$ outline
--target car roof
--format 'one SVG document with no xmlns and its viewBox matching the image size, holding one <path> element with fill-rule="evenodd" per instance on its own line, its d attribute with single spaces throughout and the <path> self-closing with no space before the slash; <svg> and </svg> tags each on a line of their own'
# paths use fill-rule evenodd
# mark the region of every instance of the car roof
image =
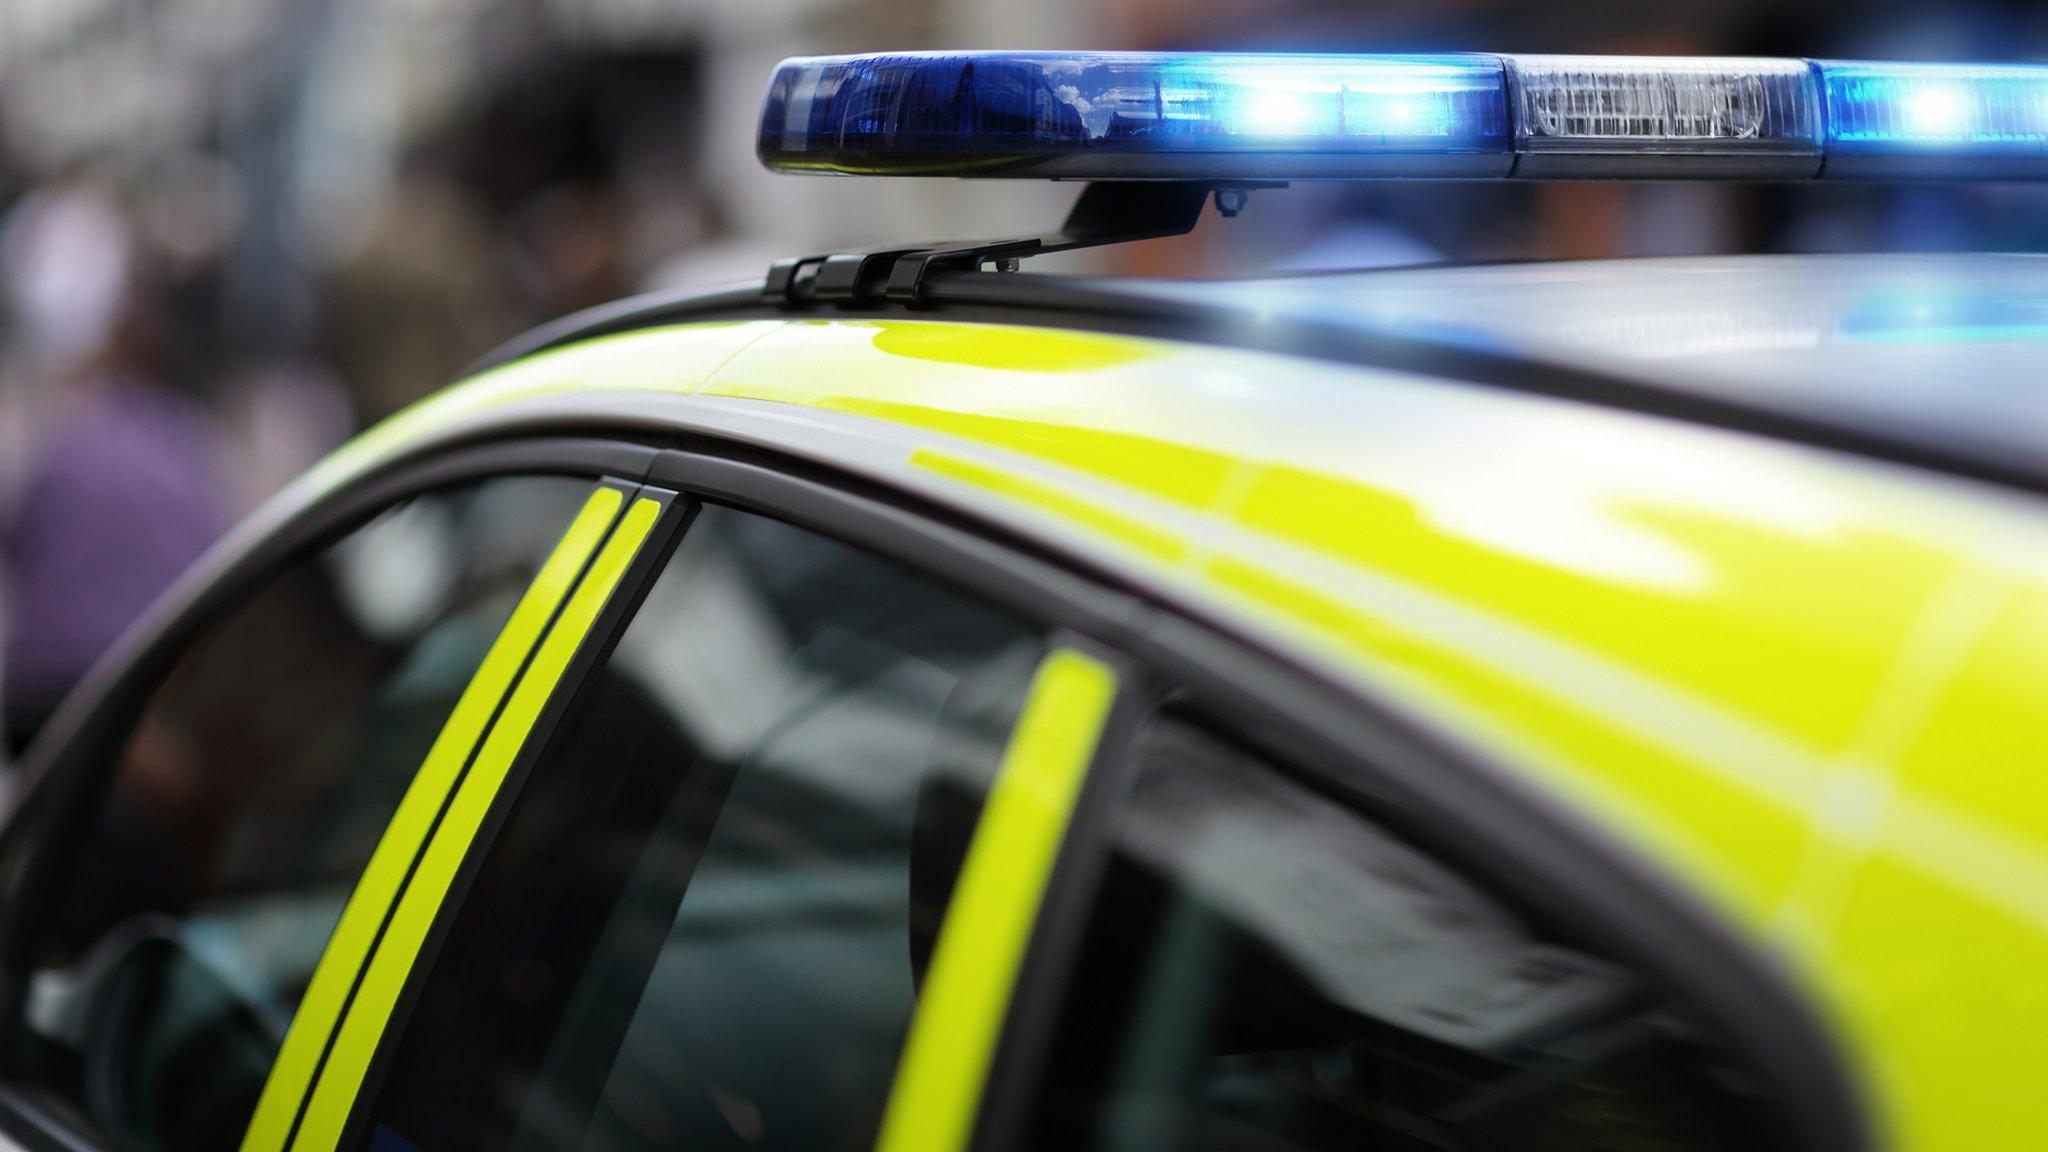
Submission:
<svg viewBox="0 0 2048 1152">
<path fill-rule="evenodd" d="M 2048 446 L 2048 384 L 2041 371 L 2048 348 L 2048 257 L 2028 254 L 1892 254 L 1707 257 L 1441 266 L 1217 282 L 1137 281 L 1128 290 L 1177 298 L 1219 298 L 1251 313 L 1277 313 L 1382 331 L 1392 328 L 1620 375 L 1653 376 L 1666 387 L 1877 427 L 1912 429 L 2002 456 L 2039 456 Z"/>
<path fill-rule="evenodd" d="M 873 292 L 819 301 L 804 283 L 780 297 L 756 283 L 723 292 L 639 297 L 538 329 L 486 358 L 479 368 L 600 335 L 689 320 L 812 315 L 920 318 L 1099 330 L 1273 351 L 1403 371 L 1647 412 L 2048 492 L 2048 387 L 2034 382 L 2048 342 L 2048 257 L 2012 254 L 1751 256 L 1431 266 L 1239 279 L 1183 280 L 947 271 L 928 276 L 914 301 Z"/>
</svg>

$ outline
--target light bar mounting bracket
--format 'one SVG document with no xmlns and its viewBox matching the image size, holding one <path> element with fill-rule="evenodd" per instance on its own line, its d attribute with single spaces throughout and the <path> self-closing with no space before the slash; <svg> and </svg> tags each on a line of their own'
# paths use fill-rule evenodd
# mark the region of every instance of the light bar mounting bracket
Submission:
<svg viewBox="0 0 2048 1152">
<path fill-rule="evenodd" d="M 1276 182 L 1142 181 L 1098 181 L 1087 184 L 1062 226 L 1054 233 L 1003 239 L 899 244 L 778 260 L 770 267 L 764 286 L 764 300 L 788 307 L 808 302 L 850 304 L 877 299 L 912 305 L 923 303 L 925 282 L 933 272 L 971 270 L 991 263 L 1008 272 L 1024 257 L 1185 234 L 1193 229 L 1212 194 L 1224 216 L 1236 216 L 1249 190 L 1284 186 Z"/>
</svg>

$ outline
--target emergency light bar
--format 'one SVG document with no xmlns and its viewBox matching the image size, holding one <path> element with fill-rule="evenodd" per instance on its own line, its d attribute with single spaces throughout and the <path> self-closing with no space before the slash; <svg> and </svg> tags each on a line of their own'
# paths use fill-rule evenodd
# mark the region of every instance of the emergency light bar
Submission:
<svg viewBox="0 0 2048 1152">
<path fill-rule="evenodd" d="M 1401 56 L 994 52 L 881 54 L 790 59 L 778 66 L 764 104 L 757 149 L 765 166 L 782 171 L 850 174 L 1265 182 L 1325 178 L 1420 178 L 2048 179 L 2048 66 L 1914 64 L 1773 59 L 1502 55 Z"/>
</svg>

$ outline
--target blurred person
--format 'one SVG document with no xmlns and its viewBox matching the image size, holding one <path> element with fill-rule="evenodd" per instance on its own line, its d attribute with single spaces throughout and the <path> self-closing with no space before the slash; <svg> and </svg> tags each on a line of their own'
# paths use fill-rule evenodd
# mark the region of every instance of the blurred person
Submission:
<svg viewBox="0 0 2048 1152">
<path fill-rule="evenodd" d="M 133 249 L 121 208 L 107 189 L 84 178 L 65 178 L 26 196 L 9 216 L 0 238 L 0 279 L 14 323 L 13 354 L 25 360 L 28 372 L 60 377 L 77 369 L 107 339 L 131 276 Z"/>
<path fill-rule="evenodd" d="M 444 156 L 425 145 L 410 151 L 363 244 L 324 273 L 321 286 L 324 338 L 362 424 L 373 423 L 450 381 L 473 357 L 520 330 L 519 318 L 509 313 L 503 277 L 494 275 L 492 240 L 470 195 L 449 172 Z"/>
<path fill-rule="evenodd" d="M 718 260 L 704 245 L 727 232 L 702 185 L 696 141 L 702 130 L 704 50 L 694 42 L 638 47 L 588 47 L 542 54 L 496 76 L 473 107 L 444 128 L 461 182 L 471 190 L 492 236 L 499 278 L 522 327 L 603 303 L 636 290 L 726 273 L 670 263 L 695 253 Z M 757 273 L 755 253 L 738 254 L 749 274 Z"/>
<path fill-rule="evenodd" d="M 214 468 L 220 434 L 207 408 L 176 385 L 171 362 L 174 340 L 160 318 L 170 311 L 143 268 L 128 220 L 113 194 L 93 181 L 73 179 L 32 194 L 11 214 L 0 237 L 0 285 L 15 320 L 12 423 L 23 445 L 0 492 L 0 576 L 7 740 L 16 752 L 26 744 L 91 663 L 224 529 L 230 511 Z"/>
<path fill-rule="evenodd" d="M 237 512 L 246 512 L 297 478 L 349 437 L 356 428 L 355 411 L 345 382 L 331 369 L 313 358 L 277 355 L 249 365 L 230 375 L 219 406 L 234 464 L 224 471 Z"/>
<path fill-rule="evenodd" d="M 522 310 L 530 324 L 605 303 L 632 290 L 626 262 L 626 219 L 617 188 L 609 179 L 564 180 L 541 188 L 502 225 L 507 242 L 502 253 L 518 287 Z"/>
</svg>

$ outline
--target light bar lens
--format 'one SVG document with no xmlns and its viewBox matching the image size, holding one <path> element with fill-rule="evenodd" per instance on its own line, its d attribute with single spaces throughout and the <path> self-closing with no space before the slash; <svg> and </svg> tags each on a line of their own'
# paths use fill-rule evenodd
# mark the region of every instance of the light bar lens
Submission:
<svg viewBox="0 0 2048 1152">
<path fill-rule="evenodd" d="M 1828 115 L 1827 148 L 1829 176 L 1888 176 L 2048 175 L 2048 66 L 1907 64 L 1863 62 L 1824 62 L 1819 65 Z"/>
<path fill-rule="evenodd" d="M 1812 175 L 1819 165 L 1820 113 L 1809 65 L 1793 60 L 1571 56 L 1515 56 L 1509 58 L 1519 150 L 1525 154 L 1518 175 Z"/>
<path fill-rule="evenodd" d="M 1400 175 L 1506 175 L 1512 157 L 1502 67 L 1494 57 L 1412 57 L 983 53 L 886 55 L 792 60 L 781 65 L 769 91 L 759 138 L 759 154 L 771 168 L 851 173 L 903 173 L 923 168 L 953 174 L 1075 175 L 1096 178 L 1268 178 L 1275 170 L 1293 177 Z"/>
<path fill-rule="evenodd" d="M 767 96 L 757 145 L 764 164 L 782 170 L 858 174 L 1205 180 L 1220 183 L 1375 177 L 1528 178 L 1592 177 L 1785 179 L 1906 177 L 2048 179 L 2048 66 L 1899 64 L 1802 60 L 1572 56 L 1383 56 L 1005 52 L 889 54 L 792 59 L 779 66 Z"/>
</svg>

